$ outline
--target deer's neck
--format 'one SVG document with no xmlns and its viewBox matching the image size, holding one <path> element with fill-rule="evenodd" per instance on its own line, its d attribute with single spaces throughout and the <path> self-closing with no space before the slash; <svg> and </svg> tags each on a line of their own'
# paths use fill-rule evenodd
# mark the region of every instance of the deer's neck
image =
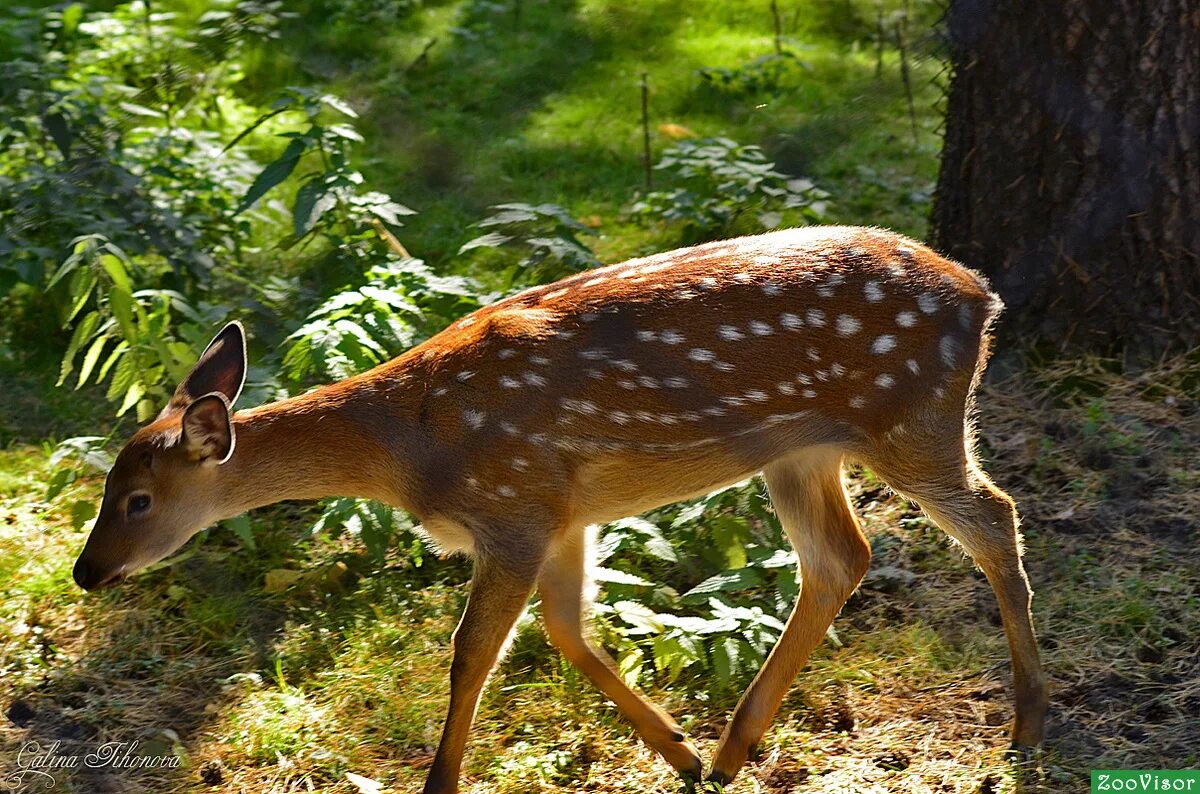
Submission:
<svg viewBox="0 0 1200 794">
<path fill-rule="evenodd" d="M 222 467 L 223 486 L 228 490 L 223 499 L 233 515 L 252 508 L 285 500 L 308 500 L 336 496 L 378 499 L 409 508 L 409 447 L 413 446 L 411 426 L 416 410 L 411 389 L 402 381 L 382 382 L 359 377 L 327 386 L 290 399 L 239 412 L 234 416 L 235 446 L 233 455 Z"/>
</svg>

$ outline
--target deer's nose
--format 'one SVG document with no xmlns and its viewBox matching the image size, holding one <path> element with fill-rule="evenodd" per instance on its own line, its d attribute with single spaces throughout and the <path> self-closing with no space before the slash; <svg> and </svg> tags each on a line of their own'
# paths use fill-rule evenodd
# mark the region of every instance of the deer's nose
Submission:
<svg viewBox="0 0 1200 794">
<path fill-rule="evenodd" d="M 91 569 L 81 556 L 76 562 L 73 568 L 73 579 L 78 586 L 85 590 L 89 590 L 94 584 L 91 578 Z"/>
<path fill-rule="evenodd" d="M 81 556 L 76 562 L 73 569 L 73 578 L 77 585 L 88 591 L 115 584 L 123 579 L 123 569 L 112 570 L 98 569 L 88 564 Z"/>
</svg>

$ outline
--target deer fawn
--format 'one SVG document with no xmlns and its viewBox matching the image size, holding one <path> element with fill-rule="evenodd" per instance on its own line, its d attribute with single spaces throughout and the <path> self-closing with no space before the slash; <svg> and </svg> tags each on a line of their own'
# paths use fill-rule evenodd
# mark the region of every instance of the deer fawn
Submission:
<svg viewBox="0 0 1200 794">
<path fill-rule="evenodd" d="M 539 589 L 547 637 L 627 716 L 644 740 L 686 778 L 702 774 L 701 758 L 673 718 L 625 685 L 609 657 L 586 638 L 584 593 L 587 528 L 708 492 L 761 471 L 784 529 L 798 556 L 803 586 L 786 628 L 725 729 L 708 779 L 725 782 L 733 779 L 763 735 L 795 676 L 867 569 L 871 552 L 842 484 L 842 459 L 861 460 L 897 491 L 912 498 L 973 557 L 995 590 L 1011 652 L 1015 691 L 1014 745 L 1040 744 L 1047 706 L 1013 501 L 990 481 L 973 457 L 972 398 L 987 357 L 987 329 L 1002 305 L 981 277 L 908 239 L 877 229 L 827 227 L 790 230 L 687 248 L 587 272 L 528 290 L 476 312 L 398 358 L 364 374 L 275 403 L 231 414 L 247 369 L 242 327 L 235 323 L 221 330 L 157 419 L 137 432 L 116 458 L 94 528 L 73 570 L 83 589 L 104 587 L 173 552 L 207 524 L 277 500 L 348 496 L 380 499 L 414 513 L 436 545 L 475 558 L 471 596 L 453 639 L 449 712 L 424 792 L 455 792 L 467 737 L 483 686 L 533 589 Z"/>
</svg>

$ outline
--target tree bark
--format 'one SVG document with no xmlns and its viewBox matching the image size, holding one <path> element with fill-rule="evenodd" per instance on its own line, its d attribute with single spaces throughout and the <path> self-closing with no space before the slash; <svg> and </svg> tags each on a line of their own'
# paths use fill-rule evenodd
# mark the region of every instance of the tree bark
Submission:
<svg viewBox="0 0 1200 794">
<path fill-rule="evenodd" d="M 1200 342 L 1200 0 L 950 0 L 946 18 L 951 68 L 943 158 L 933 207 L 932 242 L 945 253 L 986 272 L 1008 305 L 1007 328 L 1019 334 L 1040 337 L 1063 349 L 1142 354 L 1193 348 Z"/>
</svg>

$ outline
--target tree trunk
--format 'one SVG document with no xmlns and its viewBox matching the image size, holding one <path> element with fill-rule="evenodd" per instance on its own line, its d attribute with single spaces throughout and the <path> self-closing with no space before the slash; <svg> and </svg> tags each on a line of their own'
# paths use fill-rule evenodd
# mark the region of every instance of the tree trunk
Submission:
<svg viewBox="0 0 1200 794">
<path fill-rule="evenodd" d="M 1195 347 L 1200 341 L 1200 2 L 1196 0 L 950 0 L 947 16 L 951 69 L 943 158 L 933 210 L 933 243 L 943 252 L 987 273 L 1010 308 L 1004 323 L 1008 331 L 1047 339 L 1059 348 L 1142 354 Z"/>
</svg>

